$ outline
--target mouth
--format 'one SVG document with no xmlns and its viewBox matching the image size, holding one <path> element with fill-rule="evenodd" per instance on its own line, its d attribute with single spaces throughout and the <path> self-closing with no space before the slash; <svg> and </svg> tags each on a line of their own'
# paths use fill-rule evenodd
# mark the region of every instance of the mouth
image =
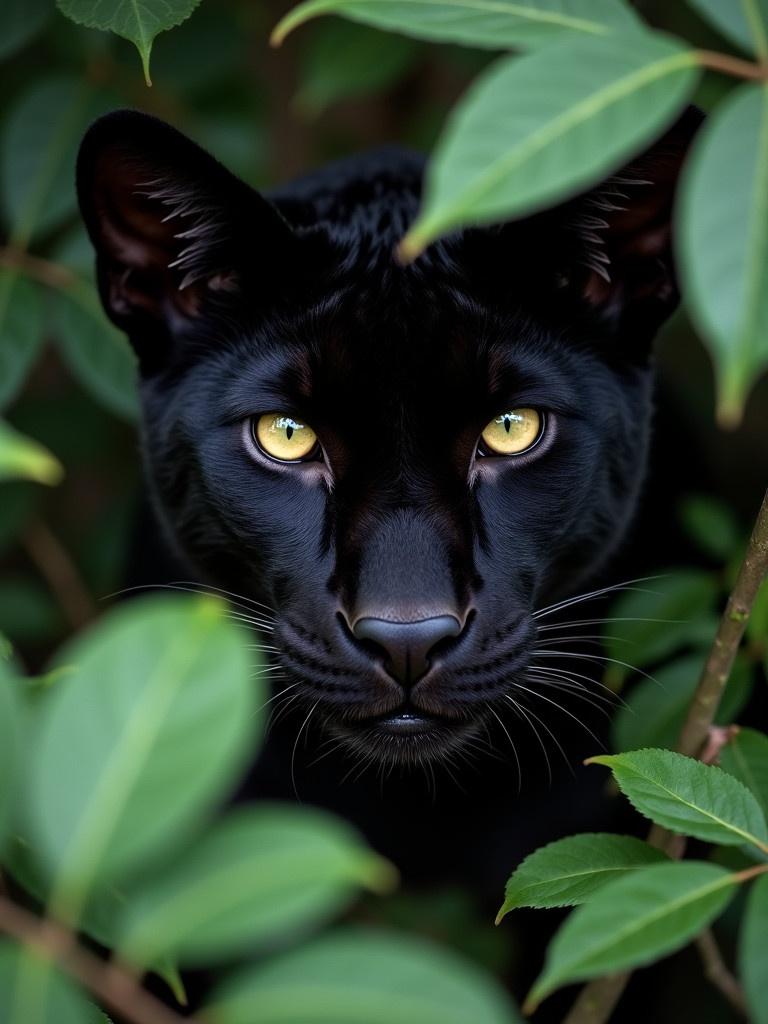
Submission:
<svg viewBox="0 0 768 1024">
<path fill-rule="evenodd" d="M 356 722 L 334 722 L 331 729 L 353 754 L 363 753 L 380 763 L 408 765 L 422 765 L 427 762 L 441 760 L 460 747 L 475 733 L 479 726 L 477 722 L 443 717 L 409 709 L 399 710 Z"/>
</svg>

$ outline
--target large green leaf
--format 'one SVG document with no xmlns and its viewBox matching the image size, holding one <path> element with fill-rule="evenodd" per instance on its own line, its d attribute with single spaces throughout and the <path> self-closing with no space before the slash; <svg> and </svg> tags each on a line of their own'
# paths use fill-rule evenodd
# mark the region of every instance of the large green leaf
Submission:
<svg viewBox="0 0 768 1024">
<path fill-rule="evenodd" d="M 654 671 L 654 678 L 645 678 L 634 684 L 625 696 L 625 702 L 616 712 L 612 725 L 612 744 L 617 752 L 653 747 L 674 748 L 689 709 L 691 699 L 698 685 L 706 654 L 684 656 Z M 716 724 L 728 724 L 734 721 L 749 699 L 754 683 L 754 667 L 745 657 L 739 657 L 735 663 L 716 716 Z"/>
<path fill-rule="evenodd" d="M 0 420 L 0 482 L 7 479 L 25 479 L 52 485 L 58 483 L 63 474 L 62 468 L 53 455 L 36 442 L 22 435 L 8 424 Z"/>
<path fill-rule="evenodd" d="M 765 814 L 768 818 L 768 738 L 765 734 L 749 728 L 741 728 L 739 732 L 723 749 L 720 754 L 720 764 L 723 769 L 740 780 L 755 795 Z"/>
<path fill-rule="evenodd" d="M 0 268 L 0 409 L 8 405 L 14 398 L 22 386 L 43 344 L 43 307 L 44 297 L 41 289 L 29 280 L 19 277 L 17 271 L 7 268 Z"/>
<path fill-rule="evenodd" d="M 739 970 L 750 1012 L 751 1024 L 768 1024 L 768 955 L 766 955 L 766 938 L 768 934 L 768 876 L 764 875 L 753 884 L 748 900 L 746 911 L 743 921 L 739 947 Z"/>
<path fill-rule="evenodd" d="M 720 914 L 733 894 L 739 879 L 720 867 L 709 863 L 689 862 L 651 865 L 608 884 L 589 902 L 572 913 L 556 935 L 549 948 L 544 969 L 531 990 L 524 1008 L 531 1011 L 547 996 L 562 985 L 646 964 L 681 947 Z"/>
<path fill-rule="evenodd" d="M 235 976 L 215 991 L 211 1007 L 205 1011 L 205 1019 L 213 1024 L 310 1024 L 425 1024 L 516 1024 L 520 1018 L 493 979 L 456 955 L 405 934 L 392 934 L 349 928 Z"/>
<path fill-rule="evenodd" d="M 272 35 L 272 45 L 279 45 L 290 32 L 303 23 L 320 15 L 335 14 L 357 21 L 419 38 L 494 49 L 542 46 L 565 32 L 602 37 L 617 28 L 627 28 L 638 24 L 636 16 L 621 0 L 453 0 L 309 0 L 295 8 L 280 21 Z"/>
<path fill-rule="evenodd" d="M 392 881 L 392 868 L 369 851 L 347 825 L 317 810 L 282 807 L 264 807 L 233 813 L 205 836 L 158 881 L 142 889 L 128 907 L 118 940 L 121 957 L 141 967 L 169 954 L 179 963 L 207 963 L 232 956 L 270 938 L 314 925 L 344 905 L 359 886 L 378 889 Z"/>
<path fill-rule="evenodd" d="M 180 24 L 188 18 L 201 0 L 103 0 L 97 4 L 92 0 L 57 0 L 57 7 L 70 19 L 87 27 L 113 32 L 135 44 L 140 55 L 146 83 L 151 85 L 149 64 L 153 41 L 157 35 Z"/>
<path fill-rule="evenodd" d="M 757 800 L 744 785 L 721 769 L 667 750 L 647 749 L 614 755 L 601 755 L 590 759 L 589 763 L 603 764 L 611 769 L 621 790 L 640 813 L 666 828 L 678 833 L 725 845 L 738 845 L 749 843 L 768 853 L 768 826 Z"/>
<path fill-rule="evenodd" d="M 645 865 L 667 859 L 661 851 L 636 838 L 605 833 L 583 833 L 559 840 L 538 849 L 528 856 L 513 873 L 507 883 L 504 903 L 497 917 L 497 924 L 510 910 L 521 907 L 550 908 L 576 905 L 584 902 L 611 880 Z"/>
<path fill-rule="evenodd" d="M 0 945 L 0 1020 L 5 1024 L 103 1024 L 104 1018 L 100 1011 L 85 999 L 69 980 L 52 967 L 51 963 L 28 947 L 22 947 L 3 941 Z"/>
<path fill-rule="evenodd" d="M 768 0 L 689 0 L 690 5 L 695 8 L 729 39 L 738 45 L 757 54 L 764 59 L 768 58 Z"/>
<path fill-rule="evenodd" d="M 609 668 L 610 676 L 620 681 L 630 672 L 632 666 L 640 668 L 653 664 L 685 646 L 709 647 L 717 626 L 715 612 L 719 591 L 718 582 L 714 574 L 695 570 L 672 569 L 667 575 L 638 585 L 620 596 L 612 604 L 604 642 L 606 653 L 616 661 Z"/>
<path fill-rule="evenodd" d="M 16 803 L 20 768 L 22 716 L 17 688 L 19 684 L 13 675 L 9 662 L 0 658 L 0 850 L 4 844 L 13 809 Z"/>
<path fill-rule="evenodd" d="M 718 413 L 722 423 L 737 423 L 752 380 L 768 366 L 768 85 L 743 85 L 717 107 L 695 142 L 681 182 L 677 235 L 682 278 L 691 312 L 712 354 L 718 374 Z"/>
<path fill-rule="evenodd" d="M 183 842 L 213 803 L 231 786 L 256 743 L 254 701 L 259 698 L 246 647 L 237 627 L 227 619 L 223 604 L 215 600 L 163 596 L 135 601 L 116 610 L 62 652 L 59 663 L 77 666 L 69 678 L 61 680 L 41 706 L 36 752 L 30 779 L 29 837 L 54 883 L 53 908 L 61 916 L 76 919 L 94 886 L 114 882 Z"/>
<path fill-rule="evenodd" d="M 461 226 L 501 220 L 537 210 L 594 184 L 648 144 L 681 111 L 697 80 L 695 53 L 668 37 L 635 31 L 605 37 L 568 37 L 539 52 L 500 61 L 480 77 L 453 113 L 428 168 L 423 209 L 401 245 L 403 257 L 412 258 L 438 236 Z"/>
<path fill-rule="evenodd" d="M 72 372 L 95 398 L 117 415 L 130 420 L 138 418 L 137 367 L 135 356 L 124 336 L 109 323 L 104 315 L 95 292 L 87 286 L 78 285 L 75 293 L 58 295 L 54 308 L 54 322 L 55 338 Z"/>
<path fill-rule="evenodd" d="M 23 247 L 33 238 L 57 226 L 67 217 L 75 213 L 74 167 L 78 143 L 92 113 L 94 101 L 88 87 L 74 78 L 57 76 L 39 79 L 12 107 L 5 122 L 0 140 L 0 199 L 13 242 Z"/>
<path fill-rule="evenodd" d="M 52 11 L 50 0 L 3 0 L 0 10 L 0 60 L 4 60 L 31 40 L 42 28 Z"/>
</svg>

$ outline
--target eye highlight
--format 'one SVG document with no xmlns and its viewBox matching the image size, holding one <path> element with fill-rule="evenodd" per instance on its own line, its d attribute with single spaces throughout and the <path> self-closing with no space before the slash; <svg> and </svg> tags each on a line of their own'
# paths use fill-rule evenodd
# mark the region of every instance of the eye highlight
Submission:
<svg viewBox="0 0 768 1024">
<path fill-rule="evenodd" d="M 543 432 L 544 416 L 533 408 L 516 408 L 502 413 L 489 422 L 481 434 L 481 450 L 485 454 L 504 456 L 520 454 L 532 448 L 539 440 Z"/>
<path fill-rule="evenodd" d="M 307 424 L 287 414 L 280 412 L 271 412 L 252 419 L 251 424 L 252 435 L 259 448 L 269 457 L 280 462 L 297 462 L 306 460 L 315 453 L 318 447 L 318 439 L 313 429 Z"/>
</svg>

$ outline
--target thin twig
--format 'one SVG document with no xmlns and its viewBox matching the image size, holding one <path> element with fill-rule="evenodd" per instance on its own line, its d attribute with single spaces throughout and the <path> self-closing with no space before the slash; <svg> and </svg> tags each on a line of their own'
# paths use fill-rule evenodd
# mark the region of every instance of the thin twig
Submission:
<svg viewBox="0 0 768 1024">
<path fill-rule="evenodd" d="M 768 573 L 768 490 L 764 497 L 735 583 L 720 621 L 719 626 L 678 740 L 677 751 L 689 756 L 700 757 L 706 753 L 711 729 L 757 594 Z M 605 1024 L 609 1019 L 631 976 L 631 971 L 618 975 L 595 979 L 583 987 L 562 1024 Z M 648 841 L 675 858 L 683 857 L 686 839 L 655 825 L 649 831 Z"/>
<path fill-rule="evenodd" d="M 191 1018 L 183 1018 L 168 1008 L 148 992 L 128 973 L 115 964 L 106 962 L 78 944 L 73 933 L 48 919 L 42 920 L 0 895 L 0 931 L 23 944 L 28 946 L 69 974 L 101 1001 L 108 1008 L 132 1024 L 195 1024 Z"/>
<path fill-rule="evenodd" d="M 46 582 L 72 628 L 78 630 L 97 618 L 97 608 L 75 564 L 66 549 L 43 521 L 38 519 L 31 522 L 22 535 L 22 543 L 25 550 Z"/>
<path fill-rule="evenodd" d="M 0 249 L 0 266 L 19 270 L 43 284 L 56 289 L 65 290 L 76 284 L 77 278 L 75 274 L 63 265 L 32 255 L 17 247 L 8 246 Z"/>
<path fill-rule="evenodd" d="M 696 56 L 699 64 L 704 67 L 736 77 L 749 80 L 764 81 L 768 80 L 768 65 L 747 61 L 716 51 L 698 50 Z"/>
<path fill-rule="evenodd" d="M 696 939 L 696 945 L 701 957 L 705 974 L 709 981 L 719 989 L 725 998 L 737 1011 L 741 1015 L 748 1019 L 748 1010 L 743 990 L 737 979 L 726 965 L 711 929 L 706 929 Z"/>
</svg>

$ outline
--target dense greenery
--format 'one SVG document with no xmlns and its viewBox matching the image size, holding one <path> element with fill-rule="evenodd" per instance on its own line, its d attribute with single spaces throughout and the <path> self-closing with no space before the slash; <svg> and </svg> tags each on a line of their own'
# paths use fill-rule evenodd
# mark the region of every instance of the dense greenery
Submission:
<svg viewBox="0 0 768 1024">
<path fill-rule="evenodd" d="M 328 1021 L 510 1024 L 520 1017 L 492 972 L 510 961 L 505 938 L 519 908 L 574 907 L 555 937 L 524 1008 L 530 1012 L 560 986 L 648 964 L 694 941 L 710 971 L 720 962 L 709 926 L 725 913 L 737 942 L 741 989 L 729 970 L 714 979 L 735 1003 L 745 997 L 753 1022 L 768 1022 L 768 824 L 768 737 L 756 729 L 722 729 L 703 761 L 674 752 L 747 539 L 737 515 L 710 497 L 694 496 L 677 512 L 705 568 L 671 568 L 651 585 L 622 595 L 610 613 L 622 626 L 605 630 L 606 685 L 627 695 L 613 725 L 614 755 L 592 757 L 592 773 L 608 767 L 623 796 L 656 826 L 646 842 L 620 835 L 569 835 L 529 856 L 510 877 L 497 934 L 454 894 L 438 930 L 443 947 L 418 935 L 434 908 L 416 898 L 398 909 L 395 872 L 342 822 L 299 806 L 220 810 L 262 737 L 268 670 L 224 605 L 214 597 L 145 597 L 107 614 L 92 599 L 118 587 L 135 479 L 133 428 L 138 413 L 133 356 L 102 315 L 72 190 L 73 152 L 90 118 L 117 105 L 139 104 L 180 123 L 251 181 L 266 182 L 273 139 L 286 172 L 306 158 L 288 123 L 303 117 L 305 135 L 340 100 L 431 79 L 411 120 L 401 119 L 396 132 L 433 148 L 423 211 L 400 245 L 408 260 L 446 230 L 530 213 L 601 180 L 660 133 L 693 97 L 712 109 L 686 168 L 677 210 L 678 254 L 686 306 L 714 360 L 720 423 L 735 426 L 755 380 L 768 364 L 768 13 L 764 0 L 689 0 L 699 19 L 680 23 L 677 37 L 654 30 L 624 0 L 310 0 L 287 14 L 252 4 L 100 0 L 15 0 L 0 8 L 0 47 L 10 98 L 0 129 L 0 409 L 10 411 L 0 426 L 0 554 L 7 553 L 0 593 L 0 681 L 0 840 L 8 887 L 24 899 L 1 898 L 0 1019 L 9 1024 L 88 1024 L 106 1019 L 95 1004 L 144 1024 L 177 1020 L 135 981 L 146 971 L 161 976 L 182 1004 L 181 968 L 213 965 L 219 977 L 206 1018 L 215 1024 Z M 763 586 L 714 721 L 729 727 L 766 679 L 768 592 Z M 334 119 L 324 122 L 317 157 L 365 140 L 354 127 L 345 141 Z M 364 891 L 376 928 L 330 923 L 359 902 Z M 290 93 L 272 121 L 266 107 L 297 54 Z M 243 39 L 258 40 L 258 86 L 248 88 Z M 444 122 L 445 107 L 476 70 L 480 74 Z M 80 26 L 107 30 L 136 44 L 141 67 L 122 42 Z M 309 22 L 305 49 L 291 49 L 293 31 Z M 676 863 L 685 850 L 677 835 L 695 840 L 695 858 Z M 102 949 L 115 951 L 109 971 Z"/>
</svg>

